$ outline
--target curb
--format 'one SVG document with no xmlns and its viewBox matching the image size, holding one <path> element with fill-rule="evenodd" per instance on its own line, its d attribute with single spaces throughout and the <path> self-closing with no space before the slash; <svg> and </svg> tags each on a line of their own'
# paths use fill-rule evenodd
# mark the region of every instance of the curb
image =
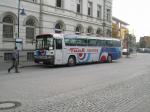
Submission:
<svg viewBox="0 0 150 112">
<path fill-rule="evenodd" d="M 19 68 L 22 68 L 29 67 L 38 66 L 35 64 L 31 65 L 20 65 Z"/>
</svg>

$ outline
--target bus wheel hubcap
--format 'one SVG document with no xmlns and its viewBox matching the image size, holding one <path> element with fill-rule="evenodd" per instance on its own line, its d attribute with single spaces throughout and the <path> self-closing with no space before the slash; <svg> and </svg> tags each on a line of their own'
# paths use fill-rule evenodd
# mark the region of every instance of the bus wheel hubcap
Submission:
<svg viewBox="0 0 150 112">
<path fill-rule="evenodd" d="M 72 65 L 74 64 L 74 61 L 71 57 L 69 60 L 69 64 Z"/>
</svg>

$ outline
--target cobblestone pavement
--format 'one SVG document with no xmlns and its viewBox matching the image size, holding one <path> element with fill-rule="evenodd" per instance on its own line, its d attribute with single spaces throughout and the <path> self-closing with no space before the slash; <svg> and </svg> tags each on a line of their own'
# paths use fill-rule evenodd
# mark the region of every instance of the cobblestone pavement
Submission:
<svg viewBox="0 0 150 112">
<path fill-rule="evenodd" d="M 1 76 L 0 81 L 0 101 L 7 100 L 12 100 L 21 102 L 22 104 L 21 106 L 15 109 L 7 110 L 0 111 L 1 112 L 150 112 L 150 69 L 149 71 L 150 63 L 150 59 L 147 57 L 150 56 L 146 54 L 142 55 L 128 59 L 122 59 L 118 62 L 113 64 L 113 66 L 109 64 L 104 64 L 90 65 L 80 66 L 68 68 L 69 67 L 51 68 L 49 71 L 49 68 L 32 68 L 24 69 L 28 70 L 19 75 L 13 74 L 14 75 Z M 113 69 L 120 66 L 117 70 Z M 16 90 L 12 89 L 11 87 L 15 88 Z M 47 87 L 43 86 L 47 84 Z M 86 70 L 81 70 L 84 68 Z M 104 70 L 105 72 L 100 71 Z M 122 68 L 127 67 L 124 69 Z M 79 71 L 76 70 L 79 69 Z"/>
<path fill-rule="evenodd" d="M 85 94 L 82 94 L 78 95 L 77 91 L 72 91 L 71 93 L 67 94 L 61 94 L 52 98 L 40 99 L 38 101 L 34 102 L 26 102 L 30 104 L 22 105 L 22 107 L 15 110 L 5 111 L 3 109 L 3 112 L 150 112 L 150 84 L 149 79 L 150 81 L 150 76 L 148 75 L 142 75 L 140 76 L 135 78 L 128 81 L 123 82 L 112 85 L 110 85 L 102 89 L 97 89 L 100 87 L 97 85 L 92 86 L 94 87 L 89 88 L 89 89 L 93 88 L 91 92 L 86 92 L 88 91 L 83 89 L 77 90 Z M 140 107 L 142 105 L 146 107 Z"/>
</svg>

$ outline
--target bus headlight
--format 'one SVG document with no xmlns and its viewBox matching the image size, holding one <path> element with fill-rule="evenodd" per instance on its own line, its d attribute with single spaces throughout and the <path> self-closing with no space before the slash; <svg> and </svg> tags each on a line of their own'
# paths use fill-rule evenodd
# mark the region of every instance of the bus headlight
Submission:
<svg viewBox="0 0 150 112">
<path fill-rule="evenodd" d="M 34 56 L 36 56 L 37 55 L 37 51 L 34 51 Z"/>
<path fill-rule="evenodd" d="M 47 49 L 46 53 L 47 57 L 49 55 L 54 55 L 54 51 L 53 50 L 49 51 Z"/>
</svg>

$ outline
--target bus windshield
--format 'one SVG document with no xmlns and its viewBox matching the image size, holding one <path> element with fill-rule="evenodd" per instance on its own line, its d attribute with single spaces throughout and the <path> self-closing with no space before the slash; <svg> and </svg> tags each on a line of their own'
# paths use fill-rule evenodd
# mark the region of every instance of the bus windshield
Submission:
<svg viewBox="0 0 150 112">
<path fill-rule="evenodd" d="M 52 49 L 53 49 L 53 44 L 54 46 L 53 41 L 53 36 L 51 35 L 39 35 L 41 36 L 37 36 L 36 39 L 36 49 L 43 49 L 43 48 L 47 50 Z"/>
</svg>

